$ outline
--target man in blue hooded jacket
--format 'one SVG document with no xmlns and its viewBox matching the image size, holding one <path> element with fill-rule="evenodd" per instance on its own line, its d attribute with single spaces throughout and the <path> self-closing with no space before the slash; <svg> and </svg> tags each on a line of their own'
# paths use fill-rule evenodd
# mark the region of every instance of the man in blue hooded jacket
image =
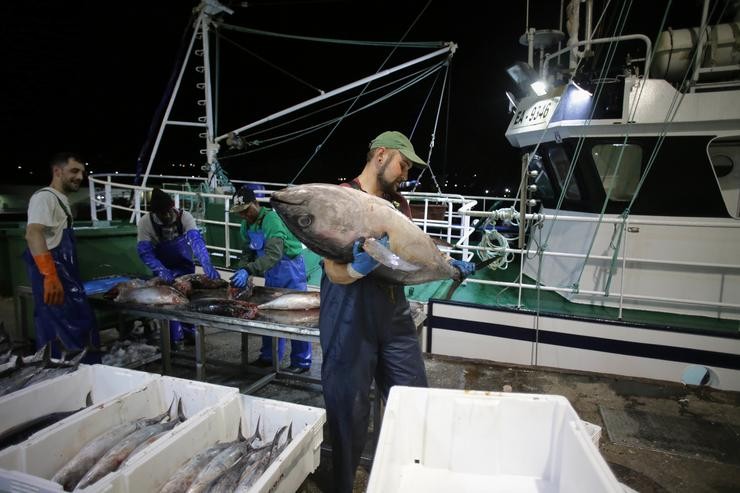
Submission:
<svg viewBox="0 0 740 493">
<path fill-rule="evenodd" d="M 206 275 L 212 279 L 220 279 L 220 274 L 212 265 L 204 239 L 196 224 L 195 220 L 189 212 L 177 209 L 171 197 L 160 189 L 155 187 L 152 192 L 149 207 L 149 212 L 140 219 L 137 226 L 137 250 L 140 258 L 152 271 L 154 275 L 171 284 L 176 277 L 196 272 L 193 260 L 193 254 L 198 259 Z M 172 340 L 176 345 L 183 340 L 183 325 L 178 322 L 170 322 Z M 186 330 L 193 330 L 187 325 Z"/>
</svg>

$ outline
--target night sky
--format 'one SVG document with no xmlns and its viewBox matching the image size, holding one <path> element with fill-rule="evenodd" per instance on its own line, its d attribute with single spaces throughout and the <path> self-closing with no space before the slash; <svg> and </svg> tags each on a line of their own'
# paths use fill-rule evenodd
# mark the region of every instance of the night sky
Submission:
<svg viewBox="0 0 740 493">
<path fill-rule="evenodd" d="M 72 150 L 84 156 L 93 172 L 134 172 L 177 59 L 183 35 L 196 1 L 46 1 L 3 2 L 0 13 L 4 51 L 2 82 L 5 110 L 0 113 L 5 165 L 13 183 L 48 183 L 47 159 L 58 150 Z M 226 2 L 237 11 L 223 20 L 231 24 L 286 33 L 346 39 L 398 41 L 421 13 L 406 41 L 454 41 L 460 46 L 451 63 L 448 93 L 442 105 L 431 163 L 438 177 L 451 183 L 445 190 L 482 193 L 485 189 L 499 192 L 517 179 L 519 153 L 507 143 L 504 133 L 510 119 L 505 91 L 512 88 L 504 69 L 516 60 L 526 60 L 526 48 L 517 41 L 525 29 L 525 2 L 438 0 L 428 1 L 266 1 Z M 220 41 L 219 134 L 317 95 L 309 85 L 327 91 L 376 72 L 392 48 L 345 47 L 283 40 L 223 31 Z M 412 139 L 419 154 L 426 157 L 440 95 L 439 80 L 420 118 L 419 114 L 434 80 L 432 76 L 407 91 L 371 109 L 345 119 L 295 182 L 332 181 L 357 175 L 363 165 L 368 141 L 385 129 L 397 129 L 409 134 L 419 116 L 419 125 Z M 329 126 L 283 145 L 234 157 L 235 150 L 222 149 L 221 164 L 231 178 L 290 182 L 331 130 Z M 168 129 L 152 173 L 198 174 L 204 161 L 197 129 Z M 667 1 L 635 0 L 625 33 L 642 32 L 654 39 Z M 191 120 L 202 111 L 194 104 L 197 94 L 192 67 L 172 115 L 177 120 Z M 538 28 L 556 28 L 560 1 L 531 1 L 530 24 Z M 701 1 L 673 1 L 668 26 L 681 27 L 698 24 Z M 426 50 L 398 50 L 384 68 L 421 55 Z M 246 52 L 246 49 L 306 82 L 300 83 Z M 293 130 L 326 119 L 326 115 L 284 128 Z M 608 14 L 604 29 L 612 29 L 608 22 L 617 16 Z M 683 20 L 689 14 L 696 15 L 696 23 Z M 423 188 L 432 189 L 428 175 Z M 597 1 L 597 14 L 606 1 Z M 615 0 L 609 8 L 623 4 Z M 188 164 L 186 169 L 171 164 Z"/>
</svg>

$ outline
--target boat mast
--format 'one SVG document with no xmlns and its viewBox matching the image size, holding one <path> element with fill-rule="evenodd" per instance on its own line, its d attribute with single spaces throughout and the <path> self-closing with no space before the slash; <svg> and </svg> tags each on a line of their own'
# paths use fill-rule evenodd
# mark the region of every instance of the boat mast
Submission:
<svg viewBox="0 0 740 493">
<path fill-rule="evenodd" d="M 212 16 L 222 13 L 232 14 L 234 11 L 222 5 L 216 0 L 203 0 L 197 8 L 198 14 L 188 48 L 171 95 L 146 167 L 141 186 L 146 186 L 147 181 L 165 129 L 167 125 L 196 127 L 205 128 L 206 133 L 200 135 L 206 139 L 206 148 L 201 150 L 201 154 L 206 154 L 209 184 L 213 178 L 217 167 L 217 159 L 218 145 L 214 139 L 213 102 L 210 67 L 209 30 Z M 194 54 L 203 56 L 203 64 L 196 67 L 196 71 L 203 74 L 204 81 L 196 86 L 204 91 L 204 98 L 198 101 L 198 105 L 205 107 L 205 116 L 198 117 L 196 121 L 182 121 L 170 120 L 171 111 L 178 94 L 182 79 L 193 51 L 197 39 L 201 40 L 201 50 L 196 50 Z"/>
</svg>

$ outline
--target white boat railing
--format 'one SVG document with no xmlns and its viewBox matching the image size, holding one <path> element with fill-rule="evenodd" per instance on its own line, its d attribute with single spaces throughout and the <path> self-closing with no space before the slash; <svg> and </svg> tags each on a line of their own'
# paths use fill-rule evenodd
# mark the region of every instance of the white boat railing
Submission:
<svg viewBox="0 0 740 493">
<path fill-rule="evenodd" d="M 502 209 L 509 209 L 504 213 L 512 216 L 511 208 L 516 199 L 501 197 L 468 197 L 457 194 L 419 193 L 404 193 L 414 211 L 414 222 L 429 235 L 444 241 L 449 245 L 439 249 L 468 261 L 476 260 L 476 253 L 525 256 L 542 255 L 546 257 L 579 259 L 603 263 L 615 262 L 622 266 L 622 276 L 626 264 L 659 266 L 669 269 L 686 268 L 720 270 L 733 274 L 740 273 L 740 264 L 686 260 L 678 261 L 654 257 L 624 255 L 624 243 L 615 256 L 505 247 L 482 247 L 471 243 L 471 237 L 483 220 L 500 218 Z M 205 198 L 223 201 L 223 220 L 210 219 L 194 214 L 197 223 L 201 226 L 223 228 L 225 245 L 208 244 L 208 248 L 214 256 L 223 257 L 226 269 L 241 255 L 241 249 L 231 248 L 230 228 L 239 227 L 239 223 L 230 221 L 231 194 L 201 192 L 200 187 L 206 178 L 171 175 L 150 176 L 150 185 L 159 186 L 173 197 L 177 207 L 187 202 L 196 203 Z M 107 221 L 112 220 L 114 210 L 130 212 L 131 221 L 136 222 L 147 209 L 146 197 L 152 186 L 141 187 L 121 180 L 133 182 L 134 174 L 119 174 L 99 175 L 89 175 L 91 219 L 95 222 L 99 221 L 99 214 L 104 214 Z M 695 305 L 734 311 L 740 310 L 740 303 L 645 295 L 625 292 L 623 278 L 618 287 L 610 291 L 595 289 L 578 289 L 577 294 L 598 296 L 616 301 L 621 316 L 625 300 L 650 301 L 660 303 Z M 629 217 L 629 226 L 648 225 L 675 227 L 695 227 L 740 228 L 740 221 L 674 220 L 655 218 Z M 519 289 L 519 307 L 523 290 L 534 289 L 570 294 L 574 293 L 573 287 L 546 286 L 526 281 L 525 276 L 519 275 L 516 282 L 508 282 L 469 278 L 465 282 Z M 616 224 L 622 222 L 622 218 L 573 216 L 565 214 L 558 215 L 527 214 L 526 219 L 532 224 L 545 221 L 582 222 Z M 284 183 L 232 181 L 236 185 L 251 183 L 265 188 L 256 191 L 261 201 L 267 202 L 272 191 L 285 187 Z M 113 198 L 127 196 L 129 205 L 115 204 Z M 167 188 L 167 181 L 186 186 L 190 189 Z M 492 204 L 501 204 L 500 208 L 495 211 L 486 210 Z"/>
<path fill-rule="evenodd" d="M 200 192 L 201 184 L 205 184 L 206 178 L 171 175 L 150 175 L 148 186 L 132 185 L 135 174 L 115 174 L 97 174 L 88 176 L 91 218 L 94 224 L 101 220 L 99 214 L 105 214 L 105 220 L 109 221 L 113 220 L 113 210 L 130 212 L 130 221 L 136 223 L 147 210 L 147 193 L 157 186 L 172 196 L 177 208 L 187 201 L 197 202 L 204 198 L 223 201 L 223 220 L 206 219 L 198 214 L 193 214 L 197 224 L 208 227 L 222 227 L 224 234 L 224 245 L 206 244 L 207 248 L 216 256 L 223 257 L 225 267 L 231 267 L 232 261 L 238 259 L 242 250 L 230 247 L 230 227 L 239 227 L 240 223 L 231 221 L 229 211 L 232 194 Z M 448 195 L 421 193 L 404 194 L 412 205 L 421 204 L 421 214 L 417 213 L 414 221 L 431 236 L 442 239 L 450 245 L 449 251 L 461 254 L 464 259 L 469 260 L 474 255 L 468 248 L 468 240 L 474 229 L 471 225 L 471 218 L 459 212 L 471 209 L 477 204 L 476 200 L 467 199 L 460 195 Z M 234 185 L 248 184 L 264 187 L 264 190 L 255 190 L 258 200 L 269 203 L 269 196 L 273 191 L 289 186 L 283 183 L 231 180 Z M 168 188 L 168 180 L 185 185 L 191 189 Z M 444 207 L 443 219 L 434 219 L 435 207 Z M 115 197 L 124 197 L 130 205 L 114 204 Z M 189 182 L 193 182 L 198 185 L 194 187 Z"/>
</svg>

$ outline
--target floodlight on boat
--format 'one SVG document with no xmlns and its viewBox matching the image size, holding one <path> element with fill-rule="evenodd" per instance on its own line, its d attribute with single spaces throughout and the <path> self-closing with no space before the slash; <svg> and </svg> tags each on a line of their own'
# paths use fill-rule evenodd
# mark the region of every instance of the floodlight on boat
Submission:
<svg viewBox="0 0 740 493">
<path fill-rule="evenodd" d="M 530 84 L 531 89 L 535 92 L 536 95 L 541 96 L 545 95 L 547 92 L 547 90 L 545 82 L 541 80 L 538 80 Z"/>
<path fill-rule="evenodd" d="M 523 95 L 530 95 L 534 94 L 538 96 L 543 96 L 547 91 L 547 85 L 539 76 L 535 70 L 529 64 L 522 62 L 515 62 L 515 64 L 507 68 L 506 72 L 516 85 Z"/>
</svg>

